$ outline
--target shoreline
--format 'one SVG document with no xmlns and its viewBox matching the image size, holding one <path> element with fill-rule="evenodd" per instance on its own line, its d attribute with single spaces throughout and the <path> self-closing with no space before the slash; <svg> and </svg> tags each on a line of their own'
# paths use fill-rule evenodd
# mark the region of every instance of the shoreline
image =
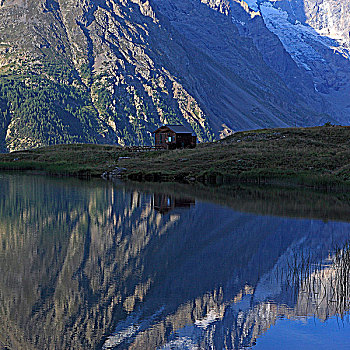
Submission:
<svg viewBox="0 0 350 350">
<path fill-rule="evenodd" d="M 28 171 L 42 174 L 83 178 L 100 177 L 146 182 L 202 183 L 212 185 L 246 184 L 319 189 L 323 190 L 350 189 L 350 128 L 338 126 L 325 127 L 303 128 L 266 129 L 252 131 L 238 132 L 222 140 L 210 143 L 199 144 L 195 149 L 182 149 L 170 151 L 132 152 L 123 147 L 107 145 L 79 144 L 50 146 L 24 151 L 18 151 L 6 154 L 0 154 L 0 171 Z"/>
</svg>

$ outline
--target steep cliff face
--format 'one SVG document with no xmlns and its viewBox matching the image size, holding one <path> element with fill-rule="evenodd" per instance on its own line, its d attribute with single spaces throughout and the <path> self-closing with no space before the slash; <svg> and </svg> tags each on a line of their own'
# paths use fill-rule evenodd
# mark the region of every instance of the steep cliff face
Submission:
<svg viewBox="0 0 350 350">
<path fill-rule="evenodd" d="M 148 144 L 152 142 L 151 131 L 160 123 L 183 123 L 192 127 L 202 142 L 227 134 L 232 130 L 273 126 L 317 124 L 330 118 L 320 116 L 313 106 L 298 94 L 293 93 L 285 82 L 265 61 L 250 39 L 242 36 L 230 17 L 230 3 L 225 0 L 196 1 L 82 0 L 3 0 L 0 6 L 0 150 L 5 151 L 63 142 L 89 142 L 131 144 Z"/>
<path fill-rule="evenodd" d="M 212 76 L 221 68 L 223 73 L 206 100 L 206 105 L 214 111 L 220 110 L 218 124 L 223 122 L 235 130 L 239 129 L 259 127 L 263 124 L 270 125 L 276 123 L 280 125 L 308 125 L 321 122 L 322 117 L 316 117 L 315 109 L 303 95 L 303 89 L 298 92 L 292 89 L 264 58 L 250 37 L 242 33 L 236 24 L 232 22 L 233 4 L 226 0 L 204 1 L 200 2 L 192 0 L 182 1 L 154 0 L 160 12 L 169 19 L 174 28 L 188 40 L 191 46 L 195 47 L 215 62 L 215 66 L 209 71 Z M 215 112 L 209 115 L 214 118 Z M 272 34 L 265 28 L 267 33 Z M 283 48 L 277 38 L 279 45 Z"/>
<path fill-rule="evenodd" d="M 350 19 L 348 15 L 350 10 L 350 3 L 345 0 L 293 0 L 291 1 L 281 1 L 279 7 L 288 12 L 289 16 L 292 20 L 298 20 L 302 23 L 307 24 L 314 29 L 320 34 L 336 40 L 345 47 L 349 48 L 350 44 L 350 38 L 349 34 L 350 26 Z"/>
<path fill-rule="evenodd" d="M 2 133 L 2 149 L 5 141 L 9 150 L 40 145 L 48 143 L 67 142 L 150 143 L 151 132 L 157 124 L 165 122 L 183 122 L 192 126 L 201 140 L 212 139 L 212 133 L 205 114 L 194 97 L 185 89 L 178 74 L 177 66 L 183 67 L 189 64 L 189 55 L 180 44 L 173 39 L 173 33 L 157 19 L 150 2 L 128 1 L 34 1 L 18 2 L 4 1 L 0 9 L 3 25 L 0 29 L 2 74 L 1 79 Z M 12 27 L 5 26 L 9 22 L 13 23 Z"/>
<path fill-rule="evenodd" d="M 302 95 L 315 108 L 321 107 L 323 103 L 314 90 L 313 82 L 311 76 L 305 73 L 305 71 L 299 67 L 286 50 L 277 35 L 276 35 L 268 29 L 260 12 L 249 8 L 245 2 L 236 0 L 231 2 L 231 14 L 233 23 L 235 23 L 241 35 L 252 39 L 257 49 L 258 49 L 267 65 L 276 72 L 290 89 Z"/>
<path fill-rule="evenodd" d="M 323 110 L 337 119 L 342 123 L 348 124 L 350 120 L 350 106 L 348 101 L 350 92 L 349 17 L 350 3 L 346 1 L 320 0 L 264 1 L 260 0 L 238 1 L 231 1 L 231 7 L 237 7 L 237 3 L 249 13 L 254 12 L 257 17 L 247 21 L 237 20 L 238 15 L 232 17 L 240 30 L 253 39 L 263 56 L 265 61 L 269 63 L 282 78 L 288 86 L 303 94 L 316 109 L 319 104 Z M 271 41 L 264 40 L 267 36 L 261 37 L 261 33 L 266 32 L 267 28 L 275 38 L 272 42 L 280 41 L 279 46 L 283 45 L 284 54 L 278 50 L 272 50 L 275 54 L 271 56 Z M 257 32 L 256 25 L 258 21 L 262 22 Z M 291 65 L 291 59 L 295 62 Z"/>
</svg>

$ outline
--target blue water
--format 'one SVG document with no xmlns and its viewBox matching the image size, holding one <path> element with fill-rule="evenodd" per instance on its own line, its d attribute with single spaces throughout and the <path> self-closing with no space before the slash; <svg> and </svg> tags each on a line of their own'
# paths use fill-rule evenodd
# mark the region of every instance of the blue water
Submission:
<svg viewBox="0 0 350 350">
<path fill-rule="evenodd" d="M 324 322 L 314 317 L 309 317 L 303 320 L 295 320 L 281 319 L 263 335 L 258 340 L 255 349 L 259 350 L 260 349 L 276 349 L 293 350 L 301 348 L 302 349 L 318 350 L 341 349 L 350 349 L 349 330 L 349 320 L 347 316 L 345 320 L 340 319 L 337 317 L 332 317 Z"/>
<path fill-rule="evenodd" d="M 24 175 L 0 174 L 0 349 L 267 349 L 349 349 L 350 269 L 345 258 L 335 261 L 335 247 L 345 254 L 350 234 L 350 225 L 347 221 L 348 204 L 337 197 L 329 197 L 317 194 L 297 195 L 282 192 L 271 199 L 269 194 L 255 189 L 223 195 L 211 189 L 196 192 L 193 187 L 156 185 L 148 186 L 106 182 L 101 180 L 87 181 Z"/>
</svg>

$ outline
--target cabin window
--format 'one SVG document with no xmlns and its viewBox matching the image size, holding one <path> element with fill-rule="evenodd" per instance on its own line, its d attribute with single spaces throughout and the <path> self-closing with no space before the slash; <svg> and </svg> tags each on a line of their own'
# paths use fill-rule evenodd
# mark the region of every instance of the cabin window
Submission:
<svg viewBox="0 0 350 350">
<path fill-rule="evenodd" d="M 172 141 L 172 137 L 170 135 L 168 138 L 168 142 L 171 142 Z"/>
</svg>

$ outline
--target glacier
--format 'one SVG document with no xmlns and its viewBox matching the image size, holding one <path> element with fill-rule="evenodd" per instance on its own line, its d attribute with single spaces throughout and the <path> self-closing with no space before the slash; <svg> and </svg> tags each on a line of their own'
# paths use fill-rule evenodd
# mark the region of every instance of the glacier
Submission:
<svg viewBox="0 0 350 350">
<path fill-rule="evenodd" d="M 302 75 L 311 79 L 314 92 L 324 101 L 326 113 L 333 116 L 343 124 L 350 124 L 350 50 L 350 19 L 348 15 L 350 8 L 350 2 L 346 0 L 335 1 L 331 0 L 282 0 L 278 1 L 268 0 L 248 0 L 244 1 L 232 0 L 246 9 L 247 4 L 252 11 L 257 11 L 261 17 L 265 27 L 278 38 L 284 49 L 299 68 Z M 231 19 L 237 26 L 241 24 L 241 32 L 250 34 L 249 25 L 256 39 L 264 33 L 256 30 L 256 24 L 241 20 L 237 14 Z M 276 56 L 276 60 L 283 61 L 283 57 Z M 281 74 L 282 70 L 276 73 Z"/>
</svg>

